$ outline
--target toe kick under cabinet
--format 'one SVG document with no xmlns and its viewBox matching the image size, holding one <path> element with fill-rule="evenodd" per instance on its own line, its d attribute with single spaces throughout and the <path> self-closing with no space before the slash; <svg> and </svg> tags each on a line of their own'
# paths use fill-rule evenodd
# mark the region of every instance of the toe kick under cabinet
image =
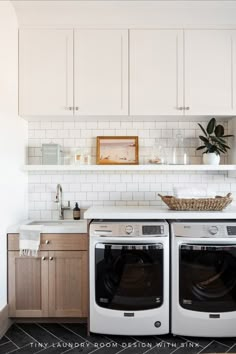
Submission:
<svg viewBox="0 0 236 354">
<path fill-rule="evenodd" d="M 37 257 L 24 257 L 19 255 L 19 234 L 8 234 L 8 291 L 9 317 L 87 317 L 88 313 L 88 234 L 41 234 L 40 250 Z"/>
</svg>

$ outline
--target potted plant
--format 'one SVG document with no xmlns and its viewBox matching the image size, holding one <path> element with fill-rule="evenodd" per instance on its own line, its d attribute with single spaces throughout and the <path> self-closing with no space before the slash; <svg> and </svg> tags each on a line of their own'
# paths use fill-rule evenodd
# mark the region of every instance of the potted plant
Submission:
<svg viewBox="0 0 236 354">
<path fill-rule="evenodd" d="M 208 124 L 205 130 L 199 122 L 198 124 L 202 131 L 204 135 L 205 136 L 201 135 L 199 137 L 201 141 L 202 141 L 204 145 L 199 146 L 196 150 L 201 150 L 205 149 L 205 151 L 203 151 L 203 164 L 217 165 L 220 161 L 220 154 L 222 153 L 226 153 L 228 149 L 230 149 L 225 139 L 229 137 L 232 137 L 234 135 L 224 135 L 224 128 L 221 124 L 216 125 L 216 120 L 217 119 L 213 118 L 208 122 Z"/>
</svg>

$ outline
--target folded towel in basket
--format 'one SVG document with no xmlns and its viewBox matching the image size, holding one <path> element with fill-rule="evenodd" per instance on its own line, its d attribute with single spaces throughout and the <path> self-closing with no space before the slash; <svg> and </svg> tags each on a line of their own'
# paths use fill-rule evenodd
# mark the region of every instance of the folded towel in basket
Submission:
<svg viewBox="0 0 236 354">
<path fill-rule="evenodd" d="M 174 186 L 173 189 L 173 193 L 175 197 L 180 198 L 210 198 L 215 197 L 217 193 L 216 192 L 212 187 L 206 187 L 200 186 L 198 187 L 194 186 L 190 187 L 182 186 Z"/>
<path fill-rule="evenodd" d="M 40 234 L 42 230 L 42 225 L 22 225 L 20 228 L 19 247 L 21 256 L 33 256 L 37 257 L 40 244 Z"/>
</svg>

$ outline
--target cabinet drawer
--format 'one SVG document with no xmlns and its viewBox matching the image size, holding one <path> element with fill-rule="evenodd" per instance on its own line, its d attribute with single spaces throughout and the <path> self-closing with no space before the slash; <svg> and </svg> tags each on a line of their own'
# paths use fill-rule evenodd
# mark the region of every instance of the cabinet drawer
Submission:
<svg viewBox="0 0 236 354">
<path fill-rule="evenodd" d="M 88 250 L 88 234 L 66 234 L 41 234 L 40 251 L 56 250 Z M 15 251 L 19 250 L 19 234 L 8 234 L 8 251 Z"/>
</svg>

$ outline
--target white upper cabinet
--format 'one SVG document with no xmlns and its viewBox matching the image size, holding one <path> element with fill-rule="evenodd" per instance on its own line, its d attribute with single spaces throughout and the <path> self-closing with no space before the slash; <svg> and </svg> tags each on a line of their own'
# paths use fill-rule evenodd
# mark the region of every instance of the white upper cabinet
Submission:
<svg viewBox="0 0 236 354">
<path fill-rule="evenodd" d="M 130 38 L 128 39 L 128 30 L 110 29 L 21 29 L 19 33 L 19 114 L 26 117 L 35 116 L 125 116 L 129 114 L 134 116 L 205 115 L 236 115 L 236 31 L 230 30 L 163 30 L 156 29 L 130 30 Z"/>
<path fill-rule="evenodd" d="M 232 114 L 236 112 L 233 106 L 233 80 L 232 31 L 228 30 L 185 30 L 184 48 L 185 56 L 184 61 L 185 75 L 185 84 L 184 89 L 185 95 L 184 100 L 185 114 L 196 115 L 223 115 Z"/>
<path fill-rule="evenodd" d="M 130 115 L 174 115 L 183 114 L 182 106 L 183 102 L 183 31 L 173 30 L 130 30 Z"/>
<path fill-rule="evenodd" d="M 128 30 L 95 30 L 89 29 L 87 30 L 75 30 L 74 37 L 74 97 L 75 115 L 128 115 Z"/>
<path fill-rule="evenodd" d="M 58 116 L 73 115 L 73 30 L 37 29 L 24 29 L 19 31 L 19 114 L 25 116 L 38 116 L 53 115 Z"/>
</svg>

